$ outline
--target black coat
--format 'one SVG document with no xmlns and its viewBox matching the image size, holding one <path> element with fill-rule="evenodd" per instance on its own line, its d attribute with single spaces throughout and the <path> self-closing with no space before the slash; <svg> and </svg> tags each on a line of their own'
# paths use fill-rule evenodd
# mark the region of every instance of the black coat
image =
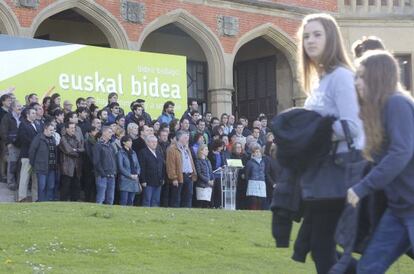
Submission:
<svg viewBox="0 0 414 274">
<path fill-rule="evenodd" d="M 277 180 L 280 175 L 282 171 L 282 167 L 280 165 L 277 160 L 267 156 L 263 157 L 268 159 L 266 161 L 265 173 L 267 197 L 270 198 L 272 197 L 273 193 L 274 186 L 277 182 Z"/>
<path fill-rule="evenodd" d="M 326 117 L 321 116 L 319 113 L 301 108 L 293 108 L 281 113 L 274 118 L 272 122 L 272 130 L 275 137 L 275 141 L 278 146 L 277 155 L 278 160 L 281 165 L 296 170 L 302 170 L 306 168 L 307 164 L 324 157 L 331 151 L 332 143 L 332 133 L 333 135 L 332 125 L 336 118 L 328 116 Z"/>
<path fill-rule="evenodd" d="M 86 132 L 91 128 L 91 124 L 89 120 L 87 118 L 86 120 L 82 120 L 84 121 L 79 120 L 78 125 L 80 128 L 82 132 L 82 135 L 85 136 Z"/>
<path fill-rule="evenodd" d="M 210 160 L 212 168 L 213 168 L 213 171 L 220 167 L 218 167 L 216 162 L 216 158 L 215 154 L 211 151 L 210 151 L 207 158 Z M 221 153 L 220 151 L 221 165 L 222 166 L 226 165 L 226 160 L 222 151 Z"/>
<path fill-rule="evenodd" d="M 138 137 L 138 138 L 133 140 L 132 143 L 132 148 L 137 155 L 139 155 L 143 149 L 145 149 L 147 147 L 145 142 L 143 138 L 142 137 Z"/>
<path fill-rule="evenodd" d="M 100 177 L 108 176 L 112 176 L 116 175 L 117 171 L 116 157 L 115 152 L 112 145 L 108 142 L 107 144 L 100 140 L 94 145 L 92 154 L 93 158 L 93 162 L 95 170 L 96 176 L 102 176 Z"/>
<path fill-rule="evenodd" d="M 290 237 L 293 220 L 299 221 L 302 215 L 301 208 L 301 190 L 299 176 L 300 175 L 290 169 L 281 167 L 281 168 L 275 181 L 276 185 L 273 191 L 272 201 L 270 206 L 273 213 L 272 226 L 272 233 L 278 247 L 289 247 Z M 307 252 L 303 252 L 305 257 Z M 300 234 L 304 234 L 302 230 Z M 296 247 L 296 254 L 298 252 Z"/>
<path fill-rule="evenodd" d="M 204 188 L 209 187 L 209 181 L 214 180 L 214 176 L 212 167 L 210 161 L 207 159 L 203 159 L 197 158 L 195 162 L 195 165 L 197 173 L 197 181 L 196 183 L 197 187 L 201 187 Z"/>
<path fill-rule="evenodd" d="M 37 173 L 46 174 L 49 170 L 49 144 L 46 136 L 42 133 L 37 135 L 33 140 L 30 146 L 29 153 L 29 159 L 31 165 Z M 55 145 L 55 157 L 57 162 L 57 150 Z M 52 136 L 54 142 L 57 143 Z M 56 166 L 57 169 L 57 163 Z"/>
<path fill-rule="evenodd" d="M 335 234 L 336 243 L 343 248 L 343 254 L 338 262 L 330 270 L 329 274 L 336 274 L 345 273 L 345 272 L 352 260 L 352 252 L 363 254 L 364 251 L 373 235 L 380 220 L 387 207 L 386 197 L 383 191 L 376 191 L 376 192 L 363 198 L 358 204 L 356 208 L 354 208 L 349 204 L 347 204 L 338 222 Z M 405 254 L 413 259 L 414 258 L 412 248 Z"/>
<path fill-rule="evenodd" d="M 2 107 L 0 107 L 0 123 L 2 119 L 9 113 L 11 112 L 4 110 L 4 108 Z"/>
<path fill-rule="evenodd" d="M 165 164 L 161 154 L 157 150 L 156 153 L 157 157 L 150 151 L 148 146 L 140 151 L 140 154 L 138 155 L 139 161 L 141 168 L 141 174 L 140 178 L 142 183 L 146 183 L 150 186 L 161 186 L 163 183 L 165 175 Z"/>
<path fill-rule="evenodd" d="M 16 141 L 17 137 L 18 128 L 16 119 L 13 117 L 12 113 L 7 113 L 3 118 L 1 121 L 0 126 L 0 131 L 1 139 L 7 144 L 13 143 Z"/>
<path fill-rule="evenodd" d="M 35 130 L 31 123 L 25 119 L 20 123 L 20 124 L 19 128 L 18 128 L 16 145 L 21 148 L 20 154 L 20 158 L 28 158 L 30 145 L 35 136 L 39 133 L 41 133 L 41 129 L 40 127 L 36 125 L 37 130 Z"/>
</svg>

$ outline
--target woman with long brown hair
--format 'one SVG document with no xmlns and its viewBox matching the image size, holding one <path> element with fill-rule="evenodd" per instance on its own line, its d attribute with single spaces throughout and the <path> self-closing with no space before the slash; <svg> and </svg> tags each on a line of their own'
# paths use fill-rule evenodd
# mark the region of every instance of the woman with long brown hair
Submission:
<svg viewBox="0 0 414 274">
<path fill-rule="evenodd" d="M 346 53 L 339 27 L 332 16 L 325 14 L 312 14 L 305 17 L 299 30 L 298 71 L 301 78 L 301 85 L 304 92 L 308 94 L 305 104 L 305 108 L 319 113 L 323 116 L 332 116 L 337 118 L 333 125 L 333 141 L 338 143 L 337 149 L 331 153 L 348 153 L 348 148 L 341 122 L 340 120 L 345 120 L 349 126 L 350 132 L 357 149 L 362 147 L 363 132 L 361 122 L 358 116 L 359 108 L 354 83 L 354 75 L 351 63 Z M 338 259 L 334 237 L 336 226 L 345 204 L 345 198 L 330 199 L 323 197 L 323 189 L 320 189 L 318 199 L 306 199 L 308 194 L 303 191 L 304 203 L 304 220 L 300 231 L 307 231 L 309 248 L 317 270 L 318 274 L 326 274 Z M 302 179 L 301 184 L 303 189 L 313 190 L 312 182 Z M 321 165 L 316 165 L 312 167 L 315 171 L 325 168 L 331 168 Z"/>
<path fill-rule="evenodd" d="M 373 168 L 357 185 L 348 190 L 348 201 L 355 207 L 361 199 L 377 190 L 384 190 L 388 202 L 387 209 L 382 217 L 370 242 L 364 252 L 358 264 L 358 273 L 383 273 L 403 254 L 414 247 L 414 99 L 400 88 L 399 79 L 399 67 L 397 61 L 390 53 L 383 51 L 371 51 L 362 56 L 355 81 L 358 92 L 361 109 L 360 115 L 364 123 L 366 138 L 364 150 L 364 156 L 375 164 Z"/>
</svg>

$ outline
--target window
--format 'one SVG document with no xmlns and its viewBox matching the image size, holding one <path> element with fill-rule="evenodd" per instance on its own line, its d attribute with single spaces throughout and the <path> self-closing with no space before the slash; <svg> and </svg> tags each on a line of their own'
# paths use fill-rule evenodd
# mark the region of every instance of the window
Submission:
<svg viewBox="0 0 414 274">
<path fill-rule="evenodd" d="M 407 90 L 411 90 L 412 92 L 412 71 L 411 66 L 412 68 L 411 56 L 410 54 L 406 54 L 404 55 L 396 55 L 400 68 L 400 72 L 401 82 Z"/>
<path fill-rule="evenodd" d="M 207 68 L 207 64 L 206 62 L 187 60 L 187 80 L 188 100 L 197 100 L 201 108 L 199 112 L 204 113 L 207 103 L 207 77 L 208 73 Z"/>
</svg>

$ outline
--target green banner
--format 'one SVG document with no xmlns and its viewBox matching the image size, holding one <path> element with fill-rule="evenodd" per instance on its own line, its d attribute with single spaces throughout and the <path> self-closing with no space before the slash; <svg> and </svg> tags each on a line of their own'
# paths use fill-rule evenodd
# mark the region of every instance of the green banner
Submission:
<svg viewBox="0 0 414 274">
<path fill-rule="evenodd" d="M 178 56 L 102 48 L 89 46 L 62 44 L 56 46 L 0 51 L 0 59 L 3 64 L 9 64 L 8 69 L 0 70 L 0 90 L 4 90 L 10 87 L 16 87 L 15 95 L 23 104 L 25 95 L 33 92 L 38 94 L 40 98 L 56 92 L 61 95 L 62 100 L 69 100 L 74 104 L 77 97 L 95 97 L 99 107 L 104 107 L 107 103 L 108 94 L 115 91 L 118 95 L 118 102 L 128 113 L 130 103 L 139 98 L 144 99 L 146 111 L 154 118 L 158 117 L 161 113 L 163 104 L 169 100 L 175 102 L 175 112 L 178 117 L 185 111 L 187 100 L 186 57 Z"/>
</svg>

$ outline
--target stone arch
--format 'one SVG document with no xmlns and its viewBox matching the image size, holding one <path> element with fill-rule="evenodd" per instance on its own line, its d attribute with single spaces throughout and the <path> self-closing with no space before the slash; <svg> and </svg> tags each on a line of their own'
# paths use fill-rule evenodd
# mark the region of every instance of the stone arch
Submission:
<svg viewBox="0 0 414 274">
<path fill-rule="evenodd" d="M 30 31 L 32 37 L 34 37 L 36 31 L 42 22 L 51 16 L 68 9 L 73 9 L 86 18 L 99 28 L 107 38 L 111 47 L 116 48 L 127 49 L 129 48 L 127 35 L 125 31 L 114 16 L 107 10 L 102 7 L 94 1 L 88 0 L 69 0 L 67 1 L 59 1 L 48 6 L 35 17 L 32 23 Z"/>
<path fill-rule="evenodd" d="M 0 29 L 1 33 L 7 34 L 10 35 L 15 35 L 15 36 L 19 35 L 19 29 L 20 23 L 19 25 L 18 20 L 14 13 L 4 2 L 0 2 Z"/>
<path fill-rule="evenodd" d="M 246 33 L 239 39 L 234 48 L 232 53 L 232 57 L 231 63 L 234 68 L 236 56 L 242 46 L 257 38 L 263 38 L 272 45 L 284 55 L 287 60 L 291 73 L 293 82 L 290 97 L 291 102 L 285 102 L 285 105 L 292 105 L 301 104 L 299 101 L 303 99 L 303 95 L 300 90 L 297 75 L 296 63 L 297 55 L 297 46 L 295 41 L 286 33 L 278 27 L 270 23 L 266 23 L 255 28 Z"/>
<path fill-rule="evenodd" d="M 242 46 L 251 41 L 257 38 L 262 37 L 279 50 L 284 53 L 288 60 L 292 71 L 292 75 L 296 76 L 296 53 L 297 49 L 296 44 L 285 32 L 281 30 L 277 27 L 270 23 L 267 23 L 256 28 L 248 32 L 241 37 L 236 44 L 233 50 L 232 58 L 232 63 L 234 66 L 234 61 L 238 51 Z"/>
<path fill-rule="evenodd" d="M 208 73 L 209 77 L 208 86 L 209 90 L 219 89 L 225 87 L 225 69 L 223 53 L 223 49 L 216 35 L 201 21 L 183 9 L 178 9 L 157 18 L 146 26 L 140 36 L 138 42 L 138 48 L 140 50 L 146 38 L 154 31 L 169 24 L 174 24 L 184 31 L 198 43 L 202 49 L 206 57 L 208 64 Z"/>
</svg>

